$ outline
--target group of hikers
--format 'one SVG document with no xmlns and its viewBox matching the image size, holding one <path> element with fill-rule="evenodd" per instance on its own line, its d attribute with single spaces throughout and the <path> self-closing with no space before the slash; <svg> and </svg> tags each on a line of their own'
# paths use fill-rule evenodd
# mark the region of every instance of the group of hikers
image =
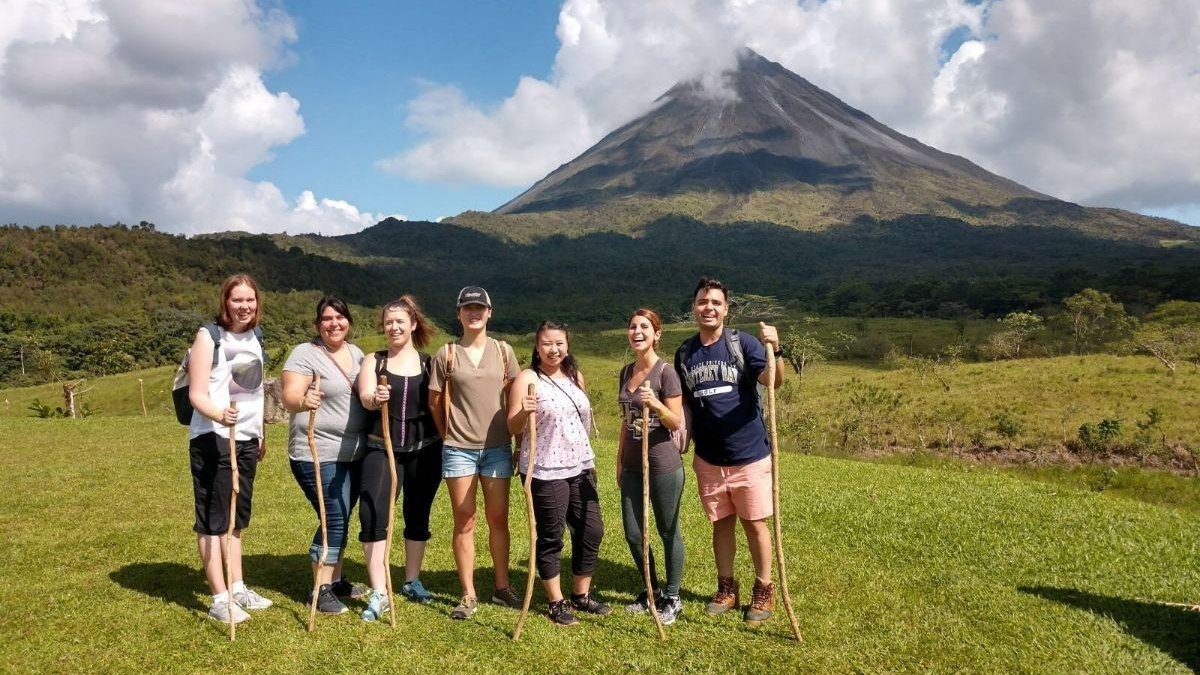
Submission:
<svg viewBox="0 0 1200 675">
<path fill-rule="evenodd" d="M 577 614 L 609 615 L 611 608 L 590 589 L 604 532 L 591 434 L 594 427 L 585 378 L 571 352 L 567 325 L 545 320 L 536 329 L 530 367 L 522 371 L 511 345 L 487 335 L 494 304 L 485 289 L 468 285 L 456 297 L 461 337 L 426 355 L 433 330 L 416 300 L 408 294 L 384 305 L 378 317 L 388 347 L 368 355 L 349 340 L 353 319 L 345 301 L 326 295 L 316 306 L 314 339 L 294 347 L 282 368 L 281 401 L 291 414 L 288 453 L 293 476 L 319 517 L 310 552 L 318 612 L 344 614 L 346 598 L 367 598 L 361 618 L 373 622 L 390 610 L 387 546 L 392 480 L 386 448 L 392 447 L 403 521 L 404 579 L 399 595 L 422 604 L 434 600 L 420 579 L 434 498 L 444 479 L 453 514 L 452 547 L 462 596 L 450 618 L 468 620 L 478 609 L 475 579 L 476 492 L 482 491 L 494 577 L 492 603 L 519 610 L 524 602 L 509 583 L 509 493 L 513 473 L 526 474 L 531 443 L 537 443 L 530 482 L 536 525 L 534 564 L 549 602 L 545 616 L 558 626 L 578 623 Z M 624 532 L 635 566 L 653 580 L 625 609 L 632 614 L 656 610 L 661 624 L 671 624 L 684 612 L 679 590 L 686 553 L 679 520 L 685 480 L 682 456 L 694 442 L 693 466 L 702 508 L 711 523 L 717 587 L 705 610 L 715 616 L 740 606 L 742 596 L 734 572 L 737 522 L 742 523 L 756 576 L 742 619 L 754 627 L 771 617 L 775 606 L 770 533 L 766 521 L 772 514 L 771 452 L 758 401 L 758 386 L 767 384 L 768 359 L 781 356 L 776 328 L 761 323 L 759 338 L 724 327 L 730 291 L 720 281 L 702 276 L 692 295 L 692 309 L 699 332 L 680 345 L 671 364 L 657 353 L 663 329 L 658 314 L 644 307 L 631 312 L 626 335 L 636 359 L 620 370 L 617 402 L 622 412 L 616 467 Z M 216 322 L 199 329 L 189 353 L 187 399 L 193 408 L 189 428 L 189 452 L 195 499 L 195 533 L 212 600 L 208 615 L 222 622 L 241 622 L 273 603 L 245 585 L 241 536 L 250 521 L 256 467 L 266 452 L 263 429 L 264 365 L 261 293 L 251 276 L 236 273 L 223 283 Z M 649 500 L 664 552 L 665 583 L 660 583 L 653 557 L 642 560 L 643 518 L 642 429 L 648 429 Z M 369 589 L 347 581 L 341 570 L 356 503 Z M 571 593 L 565 596 L 559 583 L 564 530 L 571 532 Z M 231 462 L 236 461 L 238 490 L 234 501 Z M 318 487 L 323 497 L 325 533 L 320 522 Z M 535 439 L 527 432 L 534 417 Z"/>
</svg>

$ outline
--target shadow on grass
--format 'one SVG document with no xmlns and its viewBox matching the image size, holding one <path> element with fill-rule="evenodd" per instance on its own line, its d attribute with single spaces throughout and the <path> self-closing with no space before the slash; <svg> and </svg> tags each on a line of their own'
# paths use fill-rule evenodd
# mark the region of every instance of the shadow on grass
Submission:
<svg viewBox="0 0 1200 675">
<path fill-rule="evenodd" d="M 1119 623 L 1127 633 L 1160 650 L 1188 667 L 1195 673 L 1200 673 L 1200 613 L 1192 609 L 1156 602 L 1101 595 L 1073 589 L 1038 586 L 1028 587 L 1019 587 L 1018 590 L 1066 605 L 1086 610 Z"/>
<path fill-rule="evenodd" d="M 189 566 L 174 562 L 140 562 L 126 565 L 110 573 L 110 579 L 121 586 L 189 609 L 204 612 L 208 609 L 207 604 L 200 599 L 208 593 L 205 577 L 198 566 Z"/>
</svg>

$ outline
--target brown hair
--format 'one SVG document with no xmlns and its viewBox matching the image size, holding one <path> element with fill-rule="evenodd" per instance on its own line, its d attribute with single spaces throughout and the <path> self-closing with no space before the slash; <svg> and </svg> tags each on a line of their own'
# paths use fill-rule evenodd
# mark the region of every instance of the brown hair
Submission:
<svg viewBox="0 0 1200 675">
<path fill-rule="evenodd" d="M 723 294 L 727 304 L 729 301 L 729 290 L 727 286 L 719 280 L 706 276 L 702 276 L 699 280 L 693 292 L 692 301 L 694 305 L 696 297 L 701 291 L 714 290 L 720 290 Z"/>
<path fill-rule="evenodd" d="M 382 330 L 385 317 L 389 311 L 398 309 L 406 312 L 413 324 L 411 332 L 411 340 L 418 349 L 423 349 L 430 341 L 432 337 L 432 329 L 422 310 L 414 297 L 410 294 L 404 294 L 399 298 L 384 305 L 380 311 L 378 327 Z"/>
<path fill-rule="evenodd" d="M 662 328 L 661 320 L 659 316 L 654 310 L 647 308 L 638 308 L 631 314 L 627 320 L 627 328 L 634 318 L 639 316 L 647 319 L 651 324 L 654 332 L 661 332 Z M 655 339 L 653 344 L 654 348 L 658 346 L 659 340 Z"/>
<path fill-rule="evenodd" d="M 227 304 L 233 290 L 240 285 L 246 285 L 254 291 L 256 302 L 256 310 L 245 330 L 250 330 L 258 326 L 262 319 L 263 310 L 260 291 L 257 284 L 252 277 L 244 273 L 238 273 L 230 276 L 223 282 L 221 289 L 219 310 L 214 319 L 216 323 L 227 330 L 233 325 L 233 318 L 229 313 Z"/>
</svg>

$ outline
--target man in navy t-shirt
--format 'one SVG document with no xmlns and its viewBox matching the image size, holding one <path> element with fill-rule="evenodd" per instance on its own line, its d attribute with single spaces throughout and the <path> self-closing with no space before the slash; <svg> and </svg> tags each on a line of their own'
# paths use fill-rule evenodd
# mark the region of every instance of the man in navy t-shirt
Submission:
<svg viewBox="0 0 1200 675">
<path fill-rule="evenodd" d="M 713 526 L 713 544 L 718 576 L 716 593 L 705 609 L 711 615 L 719 615 L 740 604 L 739 587 L 734 575 L 736 521 L 741 521 L 756 571 L 751 601 L 744 613 L 744 620 L 753 627 L 771 617 L 774 607 L 774 585 L 771 581 L 771 541 L 766 519 L 772 515 L 771 452 L 756 389 L 767 382 L 767 348 L 772 352 L 770 358 L 779 358 L 779 337 L 774 327 L 760 323 L 760 339 L 723 326 L 728 310 L 728 288 L 719 281 L 702 276 L 693 295 L 693 313 L 700 331 L 678 348 L 675 365 L 683 385 L 683 400 L 690 414 L 690 435 L 697 449 L 693 463 L 702 505 Z M 776 387 L 783 381 L 783 368 L 777 367 Z"/>
</svg>

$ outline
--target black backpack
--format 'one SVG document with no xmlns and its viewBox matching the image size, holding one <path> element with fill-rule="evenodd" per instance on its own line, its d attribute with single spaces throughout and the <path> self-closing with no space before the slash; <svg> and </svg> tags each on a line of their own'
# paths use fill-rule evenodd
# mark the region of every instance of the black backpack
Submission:
<svg viewBox="0 0 1200 675">
<path fill-rule="evenodd" d="M 189 426 L 193 415 L 194 409 L 190 401 L 189 392 L 188 366 L 190 351 L 190 347 L 183 356 L 174 377 L 172 393 L 173 404 L 177 420 L 182 425 Z M 212 359 L 212 367 L 218 366 L 219 361 L 220 337 L 220 327 L 215 323 L 204 324 L 203 329 L 207 330 L 214 343 Z M 261 326 L 256 326 L 252 332 L 258 340 L 262 351 L 264 370 L 269 360 L 265 347 L 264 336 Z"/>
</svg>

